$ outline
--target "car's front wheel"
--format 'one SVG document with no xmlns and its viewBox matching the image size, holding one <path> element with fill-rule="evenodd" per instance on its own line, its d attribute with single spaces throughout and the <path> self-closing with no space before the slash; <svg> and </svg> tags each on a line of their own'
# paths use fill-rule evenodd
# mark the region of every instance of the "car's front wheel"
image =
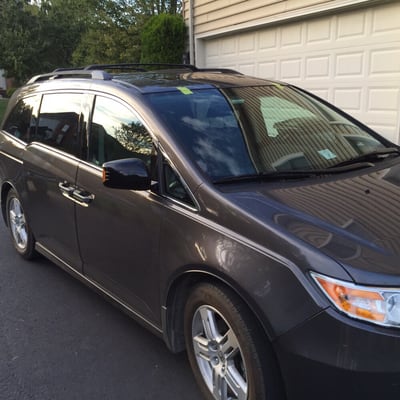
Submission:
<svg viewBox="0 0 400 400">
<path fill-rule="evenodd" d="M 222 287 L 210 284 L 199 284 L 191 293 L 185 307 L 185 336 L 189 360 L 193 369 L 195 377 L 207 399 L 212 400 L 279 400 L 283 398 L 281 392 L 280 378 L 277 372 L 277 365 L 265 336 L 245 305 L 230 291 Z"/>
<path fill-rule="evenodd" d="M 11 189 L 8 194 L 6 203 L 7 221 L 14 247 L 20 255 L 26 259 L 30 259 L 34 257 L 36 253 L 34 248 L 35 242 L 34 237 L 27 222 L 25 214 L 19 198 L 15 190 Z"/>
</svg>

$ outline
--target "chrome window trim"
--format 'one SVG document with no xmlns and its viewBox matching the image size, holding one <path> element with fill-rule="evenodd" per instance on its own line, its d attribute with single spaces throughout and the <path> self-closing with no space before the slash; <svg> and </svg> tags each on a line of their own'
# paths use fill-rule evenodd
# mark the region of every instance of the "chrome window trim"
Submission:
<svg viewBox="0 0 400 400">
<path fill-rule="evenodd" d="M 18 163 L 22 165 L 23 163 L 23 161 L 7 153 L 4 153 L 6 152 L 0 150 L 0 154 Z"/>
<path fill-rule="evenodd" d="M 27 146 L 29 143 L 13 135 L 4 129 L 3 130 L 2 128 L 1 133 L 21 144 Z"/>
</svg>

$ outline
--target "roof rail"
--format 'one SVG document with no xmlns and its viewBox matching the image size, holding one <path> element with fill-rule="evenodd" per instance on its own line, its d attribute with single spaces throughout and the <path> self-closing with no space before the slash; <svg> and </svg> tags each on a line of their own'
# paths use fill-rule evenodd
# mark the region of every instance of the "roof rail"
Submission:
<svg viewBox="0 0 400 400">
<path fill-rule="evenodd" d="M 202 72 L 214 72 L 232 74 L 237 74 L 242 75 L 242 73 L 238 71 L 232 69 L 226 68 L 198 68 L 197 71 Z"/>
<path fill-rule="evenodd" d="M 194 65 L 188 64 L 159 63 L 122 63 L 118 64 L 95 64 L 84 67 L 84 70 L 96 70 L 111 69 L 128 70 L 137 71 L 141 72 L 152 71 L 155 66 L 158 70 L 160 67 L 171 68 L 177 68 L 188 69 L 192 71 L 197 71 L 198 69 Z"/>
<path fill-rule="evenodd" d="M 99 80 L 111 80 L 112 76 L 104 71 L 98 70 L 94 70 L 88 71 L 81 68 L 76 68 L 72 69 L 66 68 L 60 68 L 62 69 L 57 69 L 50 73 L 35 76 L 28 81 L 27 84 L 31 84 L 42 81 L 58 79 L 67 78 L 87 78 Z"/>
<path fill-rule="evenodd" d="M 28 81 L 27 84 L 31 84 L 42 81 L 74 77 L 75 78 L 81 78 L 101 80 L 112 80 L 112 75 L 103 70 L 115 69 L 125 71 L 148 72 L 152 71 L 154 67 L 158 69 L 163 68 L 177 68 L 186 69 L 192 72 L 215 72 L 233 74 L 241 74 L 241 73 L 232 69 L 222 68 L 197 68 L 195 65 L 188 64 L 156 63 L 122 63 L 118 64 L 95 64 L 84 67 L 66 68 L 59 68 L 50 73 L 43 74 L 35 76 Z"/>
<path fill-rule="evenodd" d="M 215 72 L 237 74 L 242 74 L 235 70 L 227 68 L 199 68 L 194 65 L 190 64 L 159 63 L 122 63 L 120 64 L 95 64 L 84 67 L 84 70 L 103 69 L 110 69 L 129 70 L 142 72 L 151 71 L 154 67 L 158 68 L 162 67 L 171 68 L 178 68 L 187 69 L 193 72 Z M 144 68 L 149 67 L 151 68 Z"/>
<path fill-rule="evenodd" d="M 58 68 L 52 71 L 53 72 L 58 72 L 69 71 L 82 70 L 85 68 L 83 67 L 67 67 L 65 68 Z"/>
</svg>

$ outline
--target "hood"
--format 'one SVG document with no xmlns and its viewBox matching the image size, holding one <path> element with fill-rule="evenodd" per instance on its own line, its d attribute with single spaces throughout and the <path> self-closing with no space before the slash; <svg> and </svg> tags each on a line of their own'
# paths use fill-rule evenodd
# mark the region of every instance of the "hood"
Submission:
<svg viewBox="0 0 400 400">
<path fill-rule="evenodd" d="M 309 244 L 341 264 L 357 283 L 380 285 L 400 285 L 400 163 L 391 167 L 368 173 L 346 174 L 347 178 L 339 177 L 298 182 L 277 186 L 267 182 L 258 185 L 256 190 L 231 193 L 227 196 L 241 208 L 258 219 L 269 224 L 289 235 Z"/>
</svg>

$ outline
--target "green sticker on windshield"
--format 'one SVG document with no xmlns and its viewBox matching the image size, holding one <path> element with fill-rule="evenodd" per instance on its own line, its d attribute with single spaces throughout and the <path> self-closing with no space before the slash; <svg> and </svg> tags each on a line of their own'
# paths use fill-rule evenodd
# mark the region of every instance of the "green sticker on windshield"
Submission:
<svg viewBox="0 0 400 400">
<path fill-rule="evenodd" d="M 194 93 L 188 88 L 186 87 L 177 87 L 178 90 L 185 95 L 190 95 Z"/>
<path fill-rule="evenodd" d="M 317 152 L 321 155 L 321 156 L 327 160 L 328 160 L 336 158 L 336 154 L 335 154 L 331 151 L 328 149 L 324 149 Z"/>
</svg>

